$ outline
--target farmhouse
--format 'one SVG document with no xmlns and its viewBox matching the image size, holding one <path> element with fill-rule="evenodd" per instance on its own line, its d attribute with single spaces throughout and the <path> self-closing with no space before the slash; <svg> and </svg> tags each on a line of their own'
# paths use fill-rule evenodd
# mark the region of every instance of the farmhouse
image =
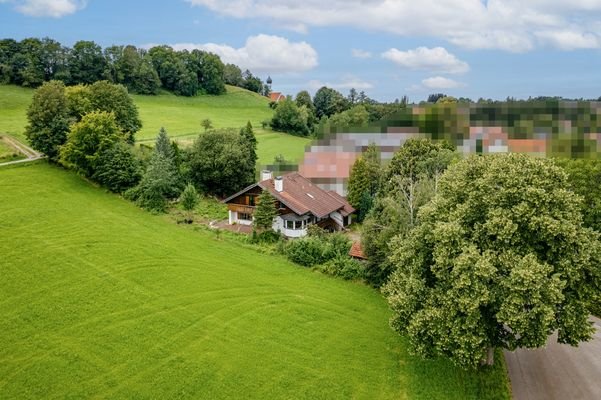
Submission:
<svg viewBox="0 0 601 400">
<path fill-rule="evenodd" d="M 271 92 L 269 96 L 270 100 L 277 103 L 278 102 L 286 99 L 286 96 L 284 95 L 280 92 Z"/>
<path fill-rule="evenodd" d="M 352 222 L 352 214 L 355 210 L 343 197 L 332 191 L 326 191 L 320 188 L 298 173 L 294 172 L 274 178 L 270 171 L 262 171 L 260 181 L 223 200 L 228 205 L 229 215 L 229 224 L 239 224 L 252 225 L 254 211 L 257 204 L 257 198 L 263 190 L 268 190 L 276 200 L 278 214 L 273 224 L 273 229 L 291 238 L 306 236 L 308 225 L 315 224 L 327 230 L 342 230 Z"/>
</svg>

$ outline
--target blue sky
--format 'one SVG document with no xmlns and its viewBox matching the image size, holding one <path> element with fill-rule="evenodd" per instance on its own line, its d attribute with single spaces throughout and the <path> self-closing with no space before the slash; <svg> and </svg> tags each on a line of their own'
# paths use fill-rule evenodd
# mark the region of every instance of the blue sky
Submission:
<svg viewBox="0 0 601 400">
<path fill-rule="evenodd" d="M 274 90 L 293 95 L 304 88 L 313 92 L 324 83 L 346 94 L 352 86 L 379 100 L 391 100 L 406 95 L 413 101 L 425 99 L 429 93 L 442 92 L 455 96 L 497 98 L 545 95 L 592 98 L 601 97 L 601 0 L 487 0 L 328 0 L 173 0 L 169 1 L 109 0 L 0 0 L 0 37 L 24 38 L 49 36 L 69 46 L 79 39 L 93 40 L 102 45 L 123 44 L 146 46 L 153 44 L 168 44 L 178 48 L 200 48 L 216 52 L 227 62 L 233 62 L 264 78 L 271 74 Z"/>
</svg>

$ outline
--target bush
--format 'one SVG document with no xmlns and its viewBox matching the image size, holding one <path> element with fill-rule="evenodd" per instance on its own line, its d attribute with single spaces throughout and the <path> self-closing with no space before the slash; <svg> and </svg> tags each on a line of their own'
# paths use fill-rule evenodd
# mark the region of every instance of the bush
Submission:
<svg viewBox="0 0 601 400">
<path fill-rule="evenodd" d="M 134 154 L 130 146 L 122 142 L 118 142 L 106 151 L 102 152 L 99 156 L 97 166 L 92 178 L 105 187 L 116 193 L 120 193 L 136 185 L 141 180 L 141 168 L 140 163 Z"/>
<path fill-rule="evenodd" d="M 277 243 L 282 239 L 281 235 L 279 233 L 272 230 L 267 230 L 259 233 L 254 229 L 251 238 L 251 243 L 257 244 L 260 243 L 270 244 Z"/>
<path fill-rule="evenodd" d="M 287 256 L 291 261 L 304 266 L 313 266 L 318 264 L 322 264 L 337 257 L 347 256 L 351 244 L 347 237 L 340 233 L 325 234 L 317 230 L 313 230 L 313 235 L 305 238 L 290 241 L 286 246 L 285 252 Z"/>
<path fill-rule="evenodd" d="M 303 238 L 305 239 L 291 240 L 286 247 L 286 254 L 289 260 L 303 266 L 311 266 L 325 262 L 326 260 L 324 256 L 324 244 L 319 239 L 313 238 Z"/>
<path fill-rule="evenodd" d="M 318 270 L 329 275 L 340 277 L 346 280 L 357 280 L 364 279 L 365 275 L 365 269 L 363 264 L 359 261 L 354 259 L 347 255 L 339 255 L 324 264 L 315 268 Z"/>
</svg>

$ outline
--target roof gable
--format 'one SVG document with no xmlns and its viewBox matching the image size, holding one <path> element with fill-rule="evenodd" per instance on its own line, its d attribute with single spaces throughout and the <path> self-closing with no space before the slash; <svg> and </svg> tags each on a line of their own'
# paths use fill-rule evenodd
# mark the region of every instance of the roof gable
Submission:
<svg viewBox="0 0 601 400">
<path fill-rule="evenodd" d="M 327 217 L 331 212 L 339 211 L 344 217 L 355 211 L 352 207 L 345 199 L 334 192 L 328 192 L 320 188 L 298 173 L 294 172 L 282 176 L 283 184 L 283 192 L 278 192 L 275 188 L 274 179 L 267 179 L 249 186 L 223 200 L 222 203 L 227 203 L 241 195 L 258 186 L 265 190 L 268 190 L 274 197 L 285 205 L 298 215 L 302 215 L 310 213 L 320 218 Z"/>
<path fill-rule="evenodd" d="M 270 191 L 272 195 L 282 202 L 299 215 L 305 214 L 309 212 L 318 217 L 323 218 L 331 213 L 345 208 L 345 206 L 351 206 L 341 197 L 335 197 L 312 183 L 307 179 L 298 173 L 294 172 L 282 176 L 283 184 L 283 192 L 276 192 L 273 179 L 265 180 L 258 183 L 263 188 Z"/>
</svg>

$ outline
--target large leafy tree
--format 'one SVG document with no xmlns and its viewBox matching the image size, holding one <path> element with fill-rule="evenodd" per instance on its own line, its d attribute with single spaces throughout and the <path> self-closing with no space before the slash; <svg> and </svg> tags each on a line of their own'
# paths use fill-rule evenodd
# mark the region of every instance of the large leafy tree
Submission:
<svg viewBox="0 0 601 400">
<path fill-rule="evenodd" d="M 405 142 L 402 148 L 397 151 L 383 173 L 383 178 L 371 211 L 365 221 L 362 232 L 362 243 L 364 251 L 368 258 L 366 265 L 366 272 L 367 280 L 376 287 L 385 283 L 393 268 L 388 258 L 390 240 L 397 235 L 404 235 L 418 223 L 418 212 L 421 206 L 427 203 L 437 191 L 438 182 L 443 172 L 454 159 L 456 154 L 447 143 L 436 143 L 426 139 L 410 139 Z"/>
<path fill-rule="evenodd" d="M 69 70 L 71 79 L 71 83 L 77 84 L 81 83 L 86 84 L 90 84 L 102 79 L 106 66 L 106 60 L 103 55 L 101 47 L 92 41 L 79 41 L 74 44 L 69 56 Z"/>
<path fill-rule="evenodd" d="M 127 135 L 127 139 L 131 144 L 135 141 L 134 136 L 137 131 L 142 127 L 142 123 L 139 117 L 137 108 L 125 87 L 121 85 L 116 85 L 106 81 L 99 81 L 90 86 L 90 100 L 93 110 L 110 112 L 114 113 L 116 122 L 124 133 Z"/>
<path fill-rule="evenodd" d="M 66 141 L 69 128 L 69 118 L 67 110 L 67 102 L 65 94 L 65 87 L 63 83 L 59 81 L 50 81 L 43 85 L 34 92 L 32 102 L 28 108 L 27 115 L 29 123 L 25 132 L 28 139 L 33 148 L 47 155 L 51 161 L 58 161 L 59 149 Z"/>
<path fill-rule="evenodd" d="M 60 148 L 60 160 L 65 166 L 73 168 L 88 177 L 92 177 L 96 171 L 99 164 L 100 156 L 125 137 L 117 125 L 114 114 L 105 112 L 95 112 L 97 111 L 86 114 L 81 121 L 72 125 L 68 134 L 67 142 Z"/>
<path fill-rule="evenodd" d="M 298 107 L 295 102 L 289 99 L 286 99 L 279 102 L 272 118 L 271 123 L 271 127 L 276 130 L 298 135 L 305 136 L 309 134 L 309 128 L 308 124 L 309 118 L 309 114 L 305 106 Z"/>
<path fill-rule="evenodd" d="M 582 211 L 585 225 L 601 232 L 601 160 L 593 159 L 558 159 L 557 163 L 563 167 L 568 172 L 570 185 L 572 190 L 583 197 L 583 207 Z"/>
<path fill-rule="evenodd" d="M 97 111 L 112 112 L 119 127 L 126 135 L 127 140 L 131 145 L 135 141 L 134 136 L 137 131 L 141 128 L 142 124 L 136 107 L 126 88 L 122 85 L 118 84 L 113 84 L 107 81 L 100 81 L 88 86 L 79 85 L 70 87 L 66 90 L 68 113 L 75 121 L 79 121 L 86 114 L 92 111 Z"/>
<path fill-rule="evenodd" d="M 312 102 L 315 108 L 316 117 L 320 119 L 325 116 L 328 117 L 334 114 L 342 112 L 350 108 L 350 102 L 339 92 L 333 89 L 324 86 L 317 91 Z"/>
<path fill-rule="evenodd" d="M 397 269 L 383 290 L 395 315 L 390 325 L 398 332 L 408 336 L 414 350 L 424 356 L 447 356 L 461 366 L 476 366 L 484 360 L 492 364 L 493 348 L 542 347 L 550 334 L 557 330 L 559 342 L 574 345 L 590 338 L 594 330 L 588 319 L 588 304 L 601 282 L 598 234 L 583 226 L 580 208 L 581 198 L 569 190 L 567 173 L 550 161 L 519 154 L 509 155 L 473 156 L 450 167 L 440 181 L 438 192 L 432 201 L 420 210 L 420 224 L 405 237 L 399 237 L 391 247 L 391 259 Z"/>
<path fill-rule="evenodd" d="M 234 193 L 252 183 L 255 178 L 255 161 L 248 150 L 248 142 L 236 130 L 213 130 L 198 136 L 190 151 L 188 164 L 190 177 L 194 185 L 206 193 L 220 195 L 226 195 Z"/>
<path fill-rule="evenodd" d="M 218 95 L 226 93 L 224 75 L 225 68 L 220 58 L 216 55 L 211 53 L 201 52 L 201 61 L 199 82 L 202 89 L 206 94 Z"/>
</svg>

